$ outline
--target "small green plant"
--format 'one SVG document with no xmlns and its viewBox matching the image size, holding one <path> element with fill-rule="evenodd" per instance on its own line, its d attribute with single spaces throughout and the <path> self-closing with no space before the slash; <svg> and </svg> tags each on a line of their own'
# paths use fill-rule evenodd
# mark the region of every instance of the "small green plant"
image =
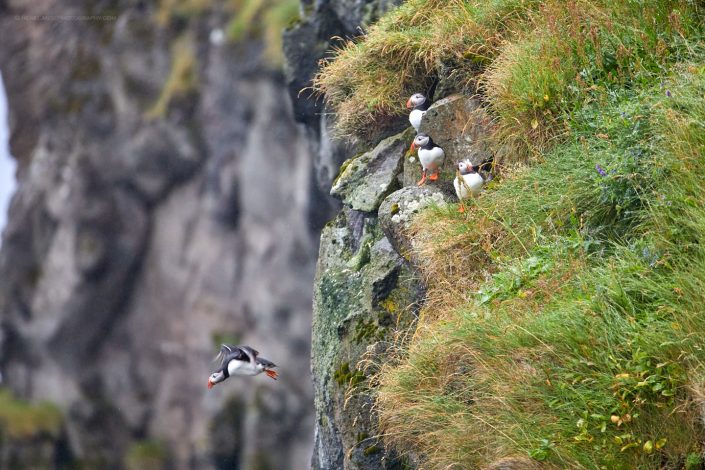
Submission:
<svg viewBox="0 0 705 470">
<path fill-rule="evenodd" d="M 167 468 L 168 458 L 168 454 L 165 446 L 158 442 L 150 440 L 135 442 L 128 450 L 125 459 L 125 465 L 128 470 L 135 470 Z"/>
<path fill-rule="evenodd" d="M 60 432 L 63 419 L 61 413 L 54 405 L 47 403 L 31 404 L 16 398 L 7 390 L 0 390 L 0 433 L 11 439 L 25 439 L 44 434 L 57 438 Z"/>
</svg>

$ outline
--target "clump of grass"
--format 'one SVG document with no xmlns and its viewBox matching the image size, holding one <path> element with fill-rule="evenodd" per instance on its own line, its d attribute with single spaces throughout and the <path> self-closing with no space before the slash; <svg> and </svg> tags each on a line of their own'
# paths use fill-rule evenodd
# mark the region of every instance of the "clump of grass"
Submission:
<svg viewBox="0 0 705 470">
<path fill-rule="evenodd" d="M 379 414 L 386 441 L 398 450 L 422 455 L 425 468 L 480 468 L 505 457 L 523 455 L 552 468 L 659 468 L 682 465 L 702 453 L 702 384 L 705 356 L 697 341 L 705 332 L 702 306 L 705 301 L 705 251 L 699 242 L 705 234 L 705 202 L 701 189 L 705 176 L 705 70 L 701 45 L 693 44 L 695 63 L 676 67 L 662 85 L 655 83 L 608 94 L 572 114 L 571 129 L 574 139 L 553 149 L 542 164 L 506 177 L 496 190 L 484 193 L 466 219 L 450 211 L 436 210 L 415 221 L 415 249 L 429 286 L 429 300 L 412 341 L 371 380 L 377 385 Z"/>
<path fill-rule="evenodd" d="M 349 137 L 358 137 L 377 129 L 387 127 L 393 119 L 404 112 L 404 103 L 410 94 L 420 91 L 426 91 L 448 66 L 452 66 L 454 83 L 464 89 L 470 84 L 476 70 L 493 59 L 503 42 L 515 34 L 513 28 L 519 27 L 520 21 L 538 1 L 502 0 L 491 2 L 452 0 L 410 0 L 386 15 L 364 35 L 358 38 L 342 40 L 329 59 L 323 62 L 321 70 L 314 80 L 313 87 L 315 91 L 325 95 L 326 100 L 336 113 L 338 134 Z"/>
<path fill-rule="evenodd" d="M 155 14 L 155 19 L 160 26 L 166 26 L 175 18 L 187 18 L 202 14 L 208 10 L 212 6 L 213 0 L 161 0 L 158 4 Z"/>
<path fill-rule="evenodd" d="M 168 458 L 168 453 L 166 447 L 162 444 L 158 442 L 150 440 L 145 440 L 134 443 L 127 451 L 125 459 L 125 465 L 128 470 L 154 469 L 167 468 Z"/>
<path fill-rule="evenodd" d="M 532 29 L 528 29 L 514 41 L 508 43 L 482 75 L 482 89 L 498 122 L 496 141 L 501 156 L 539 156 L 554 141 L 567 133 L 572 112 L 593 99 L 595 90 L 616 89 L 650 81 L 652 76 L 661 72 L 689 51 L 683 38 L 699 34 L 697 12 L 690 2 L 669 1 L 645 3 L 638 1 L 612 2 L 575 0 L 566 2 L 545 2 L 531 18 Z"/>
<path fill-rule="evenodd" d="M 173 43 L 171 56 L 172 60 L 170 72 L 157 100 L 153 105 L 146 113 L 146 117 L 150 119 L 155 119 L 163 117 L 167 114 L 170 103 L 175 99 L 186 96 L 195 90 L 197 83 L 197 78 L 196 61 L 193 40 L 189 35 L 182 35 Z"/>
<path fill-rule="evenodd" d="M 0 390 L 0 433 L 4 436 L 11 439 L 25 439 L 44 434 L 53 437 L 58 437 L 63 420 L 60 411 L 50 403 L 42 403 L 35 405 L 30 404 L 16 398 L 7 390 Z"/>
<path fill-rule="evenodd" d="M 282 47 L 282 30 L 293 21 L 299 18 L 299 0 L 232 0 L 231 7 L 235 13 L 227 26 L 228 38 L 235 43 L 248 36 L 261 36 L 264 40 L 265 45 L 264 58 L 274 67 L 280 68 L 283 62 Z"/>
</svg>

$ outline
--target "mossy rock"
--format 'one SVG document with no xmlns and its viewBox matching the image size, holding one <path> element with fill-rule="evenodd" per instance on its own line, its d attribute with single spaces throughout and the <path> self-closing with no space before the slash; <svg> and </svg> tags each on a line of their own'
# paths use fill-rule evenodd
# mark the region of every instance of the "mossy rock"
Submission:
<svg viewBox="0 0 705 470">
<path fill-rule="evenodd" d="M 56 438 L 60 435 L 63 419 L 61 412 L 53 405 L 46 402 L 34 405 L 16 398 L 7 390 L 0 390 L 0 427 L 3 435 L 10 439 L 28 439 L 42 435 Z"/>
<path fill-rule="evenodd" d="M 360 435 L 373 436 L 378 434 L 376 417 L 369 411 L 374 401 L 365 385 L 368 374 L 360 361 L 376 345 L 386 343 L 398 326 L 407 327 L 414 321 L 416 304 L 421 300 L 423 292 L 410 267 L 393 248 L 380 229 L 375 216 L 344 208 L 334 222 L 326 226 L 322 235 L 317 275 L 314 287 L 314 306 L 312 356 L 312 365 L 317 413 L 317 455 L 314 460 L 321 459 L 318 468 L 372 468 L 387 469 L 396 468 L 396 459 L 382 450 L 383 446 L 375 439 L 360 445 Z M 411 309 L 401 308 L 413 304 Z"/>
<path fill-rule="evenodd" d="M 442 171 L 444 179 L 451 175 L 455 175 L 455 166 L 459 160 L 470 159 L 475 166 L 492 158 L 489 142 L 492 128 L 491 117 L 486 111 L 477 98 L 456 94 L 438 101 L 429 108 L 422 121 L 419 132 L 428 134 L 436 144 L 443 148 L 445 155 Z"/>
<path fill-rule="evenodd" d="M 403 170 L 403 159 L 406 149 L 413 138 L 413 128 L 386 139 L 381 142 L 371 151 L 355 157 L 345 162 L 331 190 L 331 195 L 338 198 L 352 209 L 365 212 L 375 212 L 385 197 L 393 191 L 401 186 L 400 177 Z"/>
<path fill-rule="evenodd" d="M 414 185 L 400 189 L 387 197 L 380 206 L 378 214 L 381 228 L 395 249 L 404 256 L 411 252 L 411 241 L 408 236 L 408 229 L 413 218 L 425 208 L 434 205 L 442 206 L 454 200 L 451 189 L 446 186 L 429 186 L 418 187 Z"/>
<path fill-rule="evenodd" d="M 128 470 L 154 469 L 167 468 L 168 460 L 168 453 L 166 447 L 162 444 L 158 442 L 150 440 L 138 441 L 130 447 L 127 452 L 125 458 L 125 468 Z"/>
</svg>

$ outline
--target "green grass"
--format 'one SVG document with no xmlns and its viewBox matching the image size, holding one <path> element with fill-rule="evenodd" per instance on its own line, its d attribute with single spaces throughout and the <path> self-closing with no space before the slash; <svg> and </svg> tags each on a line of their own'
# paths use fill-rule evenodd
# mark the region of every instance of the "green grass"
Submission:
<svg viewBox="0 0 705 470">
<path fill-rule="evenodd" d="M 396 352 L 368 382 L 377 392 L 377 409 L 387 445 L 420 458 L 425 469 L 480 468 L 506 458 L 531 459 L 551 468 L 698 468 L 704 435 L 701 412 L 705 403 L 705 355 L 698 341 L 705 333 L 705 252 L 699 243 L 705 232 L 705 88 L 703 2 L 682 0 L 570 1 L 461 1 L 408 0 L 357 39 L 342 41 L 313 82 L 336 114 L 338 135 L 365 140 L 406 112 L 402 104 L 410 93 L 429 89 L 438 80 L 442 89 L 477 93 L 495 120 L 491 138 L 501 173 L 463 215 L 452 206 L 422 212 L 411 228 L 414 249 L 410 256 L 427 282 L 427 298 L 415 332 L 400 332 Z"/>
<path fill-rule="evenodd" d="M 12 439 L 25 439 L 44 434 L 53 437 L 58 437 L 61 429 L 62 419 L 60 411 L 54 406 L 48 403 L 42 403 L 33 405 L 16 398 L 7 390 L 0 390 L 0 435 Z"/>
<path fill-rule="evenodd" d="M 187 21 L 192 18 L 200 18 L 211 12 L 216 11 L 227 15 L 225 26 L 226 37 L 232 43 L 238 43 L 246 39 L 262 39 L 264 46 L 263 56 L 266 62 L 273 68 L 280 69 L 283 64 L 282 41 L 282 32 L 284 28 L 299 19 L 299 0 L 228 0 L 224 1 L 206 0 L 160 0 L 156 7 L 154 15 L 155 22 L 162 27 L 166 27 L 178 22 Z"/>
<path fill-rule="evenodd" d="M 389 443 L 402 453 L 412 451 L 423 456 L 425 468 L 479 468 L 502 457 L 524 455 L 553 468 L 695 468 L 704 438 L 700 412 L 704 397 L 705 353 L 700 343 L 705 331 L 705 250 L 699 242 L 705 234 L 705 76 L 701 44 L 692 43 L 693 62 L 675 65 L 669 73 L 633 87 L 618 84 L 571 113 L 569 139 L 543 156 L 541 164 L 511 174 L 480 198 L 466 219 L 451 208 L 425 213 L 416 223 L 417 254 L 429 284 L 429 300 L 413 340 L 401 346 L 397 362 L 389 362 L 377 378 L 380 419 Z"/>
<path fill-rule="evenodd" d="M 154 469 L 167 468 L 168 458 L 168 453 L 166 447 L 161 443 L 150 440 L 145 440 L 134 443 L 128 450 L 125 457 L 125 468 L 128 470 Z"/>
</svg>

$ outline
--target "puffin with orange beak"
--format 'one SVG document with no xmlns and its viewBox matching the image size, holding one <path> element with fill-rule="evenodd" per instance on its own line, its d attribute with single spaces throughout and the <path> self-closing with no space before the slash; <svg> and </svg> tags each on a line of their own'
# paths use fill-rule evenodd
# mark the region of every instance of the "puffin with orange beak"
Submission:
<svg viewBox="0 0 705 470">
<path fill-rule="evenodd" d="M 220 366 L 218 370 L 210 375 L 208 382 L 209 389 L 232 376 L 256 376 L 263 372 L 276 381 L 278 374 L 272 369 L 277 366 L 272 362 L 266 359 L 258 357 L 259 352 L 248 346 L 233 346 L 222 343 L 220 351 L 215 360 L 220 360 Z"/>
<path fill-rule="evenodd" d="M 411 109 L 411 112 L 409 116 L 409 121 L 415 129 L 418 132 L 422 119 L 431 104 L 430 100 L 420 93 L 416 93 L 409 98 L 406 104 L 407 109 Z"/>
<path fill-rule="evenodd" d="M 434 143 L 430 136 L 423 134 L 417 134 L 409 149 L 413 152 L 418 147 L 418 152 L 419 160 L 422 166 L 423 172 L 422 178 L 417 184 L 421 187 L 426 181 L 428 169 L 432 171 L 431 175 L 427 176 L 429 180 L 434 181 L 438 180 L 440 166 L 442 165 L 445 155 L 443 149 Z"/>
</svg>

